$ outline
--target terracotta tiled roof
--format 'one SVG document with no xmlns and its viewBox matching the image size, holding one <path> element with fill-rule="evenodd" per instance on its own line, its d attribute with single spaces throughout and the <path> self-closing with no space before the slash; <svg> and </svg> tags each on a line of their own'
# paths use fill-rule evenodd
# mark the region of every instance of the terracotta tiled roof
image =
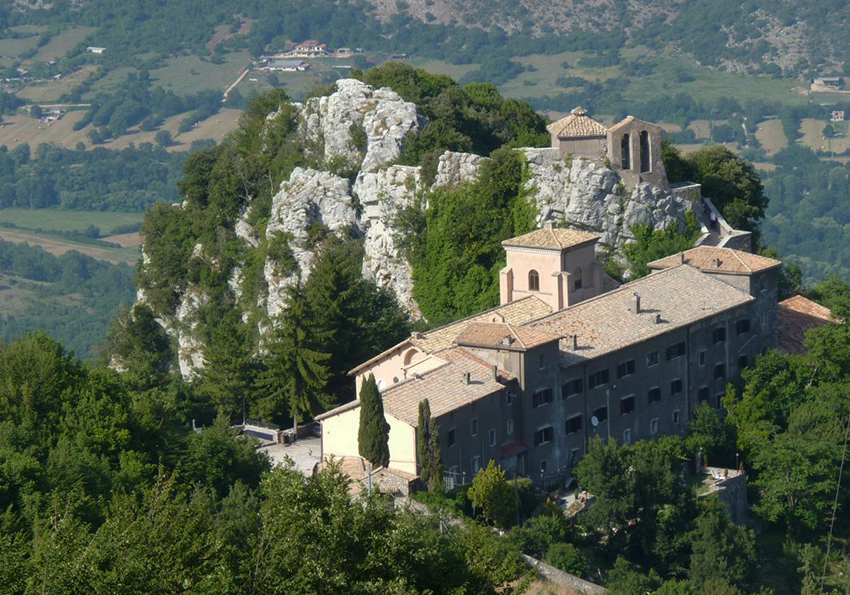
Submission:
<svg viewBox="0 0 850 595">
<path fill-rule="evenodd" d="M 781 266 L 781 261 L 729 248 L 701 246 L 684 252 L 684 263 L 707 272 L 714 272 L 747 275 L 776 267 Z M 682 264 L 681 252 L 652 262 L 647 265 L 652 269 L 663 269 L 673 267 Z"/>
<path fill-rule="evenodd" d="M 549 125 L 547 129 L 550 133 L 560 139 L 572 138 L 576 139 L 605 137 L 607 133 L 606 127 L 596 120 L 588 116 L 586 110 L 580 107 L 576 107 L 569 115 Z"/>
<path fill-rule="evenodd" d="M 493 372 L 485 367 L 471 364 L 465 365 L 450 362 L 441 366 L 386 389 L 382 394 L 384 408 L 387 413 L 416 428 L 418 421 L 418 405 L 423 400 L 428 398 L 432 416 L 437 417 L 492 394 L 502 391 L 505 387 L 493 377 Z M 470 374 L 470 381 L 465 384 L 464 377 L 465 372 Z"/>
<path fill-rule="evenodd" d="M 494 367 L 492 364 L 473 354 L 461 347 L 454 347 L 440 352 L 434 356 L 443 361 L 452 362 L 462 366 L 479 366 L 484 369 L 489 373 Z M 501 368 L 497 368 L 498 378 L 500 382 L 507 383 L 517 379 L 515 376 L 506 371 Z"/>
<path fill-rule="evenodd" d="M 561 365 L 567 366 L 600 356 L 646 340 L 754 300 L 750 295 L 689 266 L 678 266 L 648 276 L 622 286 L 618 289 L 579 303 L 540 320 L 527 324 L 527 328 L 561 336 Z M 635 292 L 641 299 L 641 311 L 637 315 L 630 309 Z M 571 335 L 577 335 L 578 349 L 573 349 Z M 655 321 L 658 314 L 660 322 Z"/>
<path fill-rule="evenodd" d="M 591 233 L 573 229 L 559 228 L 548 228 L 544 227 L 523 235 L 503 241 L 501 246 L 510 247 L 521 247 L 560 250 L 580 245 L 585 243 L 597 241 L 599 236 Z"/>
<path fill-rule="evenodd" d="M 456 338 L 457 345 L 495 349 L 502 349 L 516 351 L 524 351 L 554 341 L 558 340 L 558 336 L 539 332 L 526 328 L 504 323 L 471 323 Z"/>
<path fill-rule="evenodd" d="M 778 303 L 778 340 L 780 349 L 791 354 L 804 354 L 806 350 L 804 341 L 806 332 L 810 329 L 837 322 L 832 317 L 829 309 L 799 295 L 797 295 Z"/>
<path fill-rule="evenodd" d="M 632 116 L 628 116 L 612 126 L 609 130 L 609 132 L 615 132 L 619 129 L 638 119 Z"/>
<path fill-rule="evenodd" d="M 514 302 L 496 307 L 473 316 L 469 317 L 412 337 L 409 340 L 414 346 L 425 353 L 434 353 L 453 346 L 457 337 L 469 324 L 477 322 L 502 322 L 517 325 L 521 325 L 551 313 L 552 308 L 536 296 L 529 296 Z"/>
</svg>

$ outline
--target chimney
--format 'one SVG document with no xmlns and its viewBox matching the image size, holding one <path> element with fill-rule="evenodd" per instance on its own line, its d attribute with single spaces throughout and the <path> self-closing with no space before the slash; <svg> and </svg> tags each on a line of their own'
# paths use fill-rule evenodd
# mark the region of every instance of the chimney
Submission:
<svg viewBox="0 0 850 595">
<path fill-rule="evenodd" d="M 641 312 L 641 302 L 640 296 L 636 291 L 632 297 L 631 309 L 633 313 L 638 314 Z"/>
<path fill-rule="evenodd" d="M 544 221 L 543 225 L 544 229 L 551 230 L 556 228 L 556 226 L 555 221 L 551 220 L 552 219 L 548 219 Z"/>
<path fill-rule="evenodd" d="M 498 366 L 494 364 L 492 367 L 493 377 L 494 380 L 498 380 Z"/>
<path fill-rule="evenodd" d="M 578 336 L 577 334 L 573 334 L 572 336 L 571 334 L 572 342 L 572 350 L 577 352 L 578 348 Z"/>
<path fill-rule="evenodd" d="M 423 336 L 421 332 L 414 332 L 413 334 L 412 332 L 411 338 L 419 340 L 420 338 L 421 340 Z"/>
<path fill-rule="evenodd" d="M 464 372 L 462 376 L 462 384 L 467 385 L 469 385 L 471 380 L 471 376 L 470 372 Z"/>
<path fill-rule="evenodd" d="M 685 254 L 684 252 L 680 252 L 679 255 L 679 260 L 680 264 L 684 264 L 685 262 Z"/>
<path fill-rule="evenodd" d="M 719 258 L 717 258 L 712 261 L 712 265 L 716 268 L 720 268 L 721 264 L 721 262 Z"/>
<path fill-rule="evenodd" d="M 661 314 L 659 313 L 657 313 L 655 317 L 655 323 L 657 324 L 661 324 L 662 320 Z"/>
</svg>

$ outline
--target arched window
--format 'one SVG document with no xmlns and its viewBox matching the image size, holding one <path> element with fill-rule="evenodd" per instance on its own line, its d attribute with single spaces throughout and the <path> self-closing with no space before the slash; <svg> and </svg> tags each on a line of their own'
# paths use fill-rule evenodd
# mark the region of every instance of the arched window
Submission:
<svg viewBox="0 0 850 595">
<path fill-rule="evenodd" d="M 419 352 L 415 349 L 410 349 L 405 353 L 404 358 L 404 366 L 406 366 L 410 365 L 413 359 L 413 357 Z"/>
<path fill-rule="evenodd" d="M 539 275 L 536 270 L 531 270 L 528 274 L 528 287 L 529 291 L 539 291 Z"/>
<path fill-rule="evenodd" d="M 580 267 L 577 267 L 573 275 L 573 287 L 574 291 L 582 289 L 582 271 Z"/>
<path fill-rule="evenodd" d="M 649 133 L 648 131 L 641 131 L 639 136 L 640 146 L 640 169 L 641 173 L 647 173 L 651 172 L 651 147 Z"/>
<path fill-rule="evenodd" d="M 630 141 L 630 134 L 624 134 L 621 138 L 621 165 L 622 169 L 627 170 L 631 169 Z"/>
</svg>

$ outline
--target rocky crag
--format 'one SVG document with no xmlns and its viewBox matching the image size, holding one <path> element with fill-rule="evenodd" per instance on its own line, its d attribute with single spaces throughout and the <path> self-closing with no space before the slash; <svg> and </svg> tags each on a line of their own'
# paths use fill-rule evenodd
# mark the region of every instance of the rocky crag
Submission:
<svg viewBox="0 0 850 595">
<path fill-rule="evenodd" d="M 394 165 L 403 152 L 406 138 L 420 131 L 427 122 L 413 103 L 404 101 L 390 89 L 374 89 L 357 80 L 340 80 L 331 96 L 310 99 L 300 107 L 300 133 L 323 153 L 325 163 L 348 163 L 356 173 L 352 181 L 330 172 L 296 167 L 274 197 L 265 237 L 284 232 L 292 238 L 289 245 L 297 263 L 296 270 L 279 271 L 278 263 L 268 258 L 263 271 L 268 288 L 257 304 L 245 304 L 245 309 L 264 309 L 270 318 L 282 311 L 284 289 L 299 276 L 306 278 L 313 256 L 307 236 L 317 223 L 335 234 L 351 230 L 364 239 L 365 252 L 362 274 L 395 293 L 401 303 L 418 316 L 410 268 L 396 243 L 394 220 L 401 209 L 411 205 L 419 194 L 437 186 L 454 186 L 476 179 L 483 156 L 447 152 L 440 157 L 433 184 L 425 184 L 419 167 Z M 638 222 L 660 228 L 676 223 L 684 224 L 684 213 L 692 207 L 690 201 L 642 183 L 627 193 L 616 172 L 600 163 L 579 159 L 564 159 L 554 149 L 523 149 L 529 168 L 528 190 L 537 208 L 539 222 L 551 217 L 573 227 L 601 234 L 600 250 L 618 249 L 631 238 L 629 228 Z M 161 320 L 165 327 L 179 339 L 181 373 L 190 379 L 202 365 L 202 348 L 192 336 L 192 308 L 204 298 L 190 285 L 172 320 Z M 247 213 L 236 223 L 235 234 L 253 247 L 259 242 L 260 232 L 248 223 Z M 235 269 L 231 287 L 238 298 L 239 268 Z"/>
</svg>

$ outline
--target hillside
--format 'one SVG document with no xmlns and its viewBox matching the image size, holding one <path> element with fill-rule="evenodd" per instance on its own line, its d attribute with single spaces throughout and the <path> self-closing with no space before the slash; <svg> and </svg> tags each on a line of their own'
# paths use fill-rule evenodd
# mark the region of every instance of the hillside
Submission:
<svg viewBox="0 0 850 595">
<path fill-rule="evenodd" d="M 485 2 L 478 0 L 413 0 L 409 2 L 386 0 L 366 0 L 375 7 L 380 20 L 393 24 L 404 14 L 426 23 L 463 26 L 490 30 L 497 27 L 510 35 L 523 33 L 537 36 L 580 37 L 584 42 L 584 49 L 613 51 L 625 45 L 643 45 L 655 52 L 674 51 L 691 55 L 698 63 L 730 70 L 740 70 L 774 64 L 786 75 L 802 74 L 810 68 L 844 69 L 847 61 L 846 27 L 850 18 L 842 2 L 811 3 L 794 0 L 779 2 L 756 1 L 744 3 L 727 0 L 712 2 L 683 2 L 679 0 L 662 0 L 658 2 L 603 0 L 588 2 L 565 0 L 543 2 L 498 0 Z"/>
</svg>

